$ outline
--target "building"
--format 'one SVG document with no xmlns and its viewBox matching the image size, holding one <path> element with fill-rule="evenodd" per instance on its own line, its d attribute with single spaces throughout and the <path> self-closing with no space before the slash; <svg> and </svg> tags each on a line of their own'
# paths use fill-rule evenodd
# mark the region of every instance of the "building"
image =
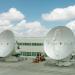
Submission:
<svg viewBox="0 0 75 75">
<path fill-rule="evenodd" d="M 36 56 L 38 52 L 39 54 L 40 52 L 44 54 L 46 56 L 47 56 L 45 52 L 44 51 L 44 41 L 45 37 L 16 37 L 16 49 L 17 53 L 19 50 L 22 56 Z M 73 51 L 72 55 L 75 56 L 75 49 L 74 52 Z"/>
<path fill-rule="evenodd" d="M 44 46 L 43 45 L 44 41 L 44 37 L 16 37 L 16 41 L 17 45 L 16 47 L 17 51 L 20 51 L 22 56 L 36 56 L 38 52 L 39 54 L 40 52 L 46 55 L 44 51 Z"/>
</svg>

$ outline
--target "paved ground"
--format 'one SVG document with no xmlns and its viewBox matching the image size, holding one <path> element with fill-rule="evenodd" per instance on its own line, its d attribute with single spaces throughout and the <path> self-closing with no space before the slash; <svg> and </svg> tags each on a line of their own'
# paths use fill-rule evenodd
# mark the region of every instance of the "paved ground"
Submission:
<svg viewBox="0 0 75 75">
<path fill-rule="evenodd" d="M 37 64 L 33 64 L 31 59 L 27 59 L 29 60 L 26 60 L 18 62 L 0 62 L 0 75 L 75 75 L 75 65 L 68 67 L 60 67 L 53 65 L 49 65 L 49 66 L 44 63 L 46 62 L 44 62 Z"/>
</svg>

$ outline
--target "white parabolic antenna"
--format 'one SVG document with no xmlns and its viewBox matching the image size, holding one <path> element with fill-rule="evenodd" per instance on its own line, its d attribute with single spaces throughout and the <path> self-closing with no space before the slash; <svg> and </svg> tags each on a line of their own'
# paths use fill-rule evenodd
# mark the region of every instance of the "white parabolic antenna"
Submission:
<svg viewBox="0 0 75 75">
<path fill-rule="evenodd" d="M 74 48 L 75 42 L 75 38 L 73 32 L 68 28 L 64 26 L 58 26 L 50 30 L 46 36 L 44 43 L 44 49 L 47 55 L 51 58 L 56 60 L 60 60 L 65 58 L 72 54 Z"/>
<path fill-rule="evenodd" d="M 0 35 L 0 57 L 6 57 L 10 55 L 11 55 L 14 50 L 15 46 L 15 42 L 14 35 L 10 30 L 7 30 L 3 31 Z"/>
</svg>

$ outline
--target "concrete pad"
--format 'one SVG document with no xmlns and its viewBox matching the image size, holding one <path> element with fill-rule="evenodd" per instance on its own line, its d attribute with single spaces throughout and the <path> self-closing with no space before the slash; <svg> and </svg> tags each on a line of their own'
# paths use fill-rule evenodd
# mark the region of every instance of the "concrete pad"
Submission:
<svg viewBox="0 0 75 75">
<path fill-rule="evenodd" d="M 18 62 L 0 62 L 0 75 L 75 75 L 75 65 L 74 65 L 67 67 L 59 67 L 51 64 L 49 65 L 45 65 L 45 62 L 35 63 L 36 64 L 32 63 L 32 59 L 28 58 L 29 59 Z"/>
</svg>

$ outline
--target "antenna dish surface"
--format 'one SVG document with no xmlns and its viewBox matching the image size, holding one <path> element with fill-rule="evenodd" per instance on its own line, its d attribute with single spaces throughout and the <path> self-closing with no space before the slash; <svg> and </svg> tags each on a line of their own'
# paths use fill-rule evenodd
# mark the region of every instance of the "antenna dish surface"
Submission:
<svg viewBox="0 0 75 75">
<path fill-rule="evenodd" d="M 49 57 L 56 60 L 60 60 L 65 58 L 72 54 L 74 47 L 75 42 L 75 38 L 73 32 L 68 28 L 64 26 L 58 26 L 50 30 L 46 36 L 44 43 L 44 50 Z"/>
<path fill-rule="evenodd" d="M 10 30 L 7 30 L 3 31 L 0 35 L 0 57 L 6 57 L 10 55 L 10 53 L 11 55 L 15 47 L 15 42 L 14 35 Z"/>
</svg>

